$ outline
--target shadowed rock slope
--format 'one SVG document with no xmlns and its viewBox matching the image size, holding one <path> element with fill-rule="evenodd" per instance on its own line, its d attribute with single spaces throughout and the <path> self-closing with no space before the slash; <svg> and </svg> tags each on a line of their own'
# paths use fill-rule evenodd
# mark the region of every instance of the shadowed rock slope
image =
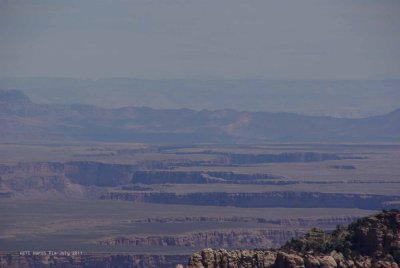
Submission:
<svg viewBox="0 0 400 268">
<path fill-rule="evenodd" d="M 249 250 L 241 250 L 227 251 L 223 249 L 217 250 L 205 249 L 198 253 L 193 254 L 190 258 L 188 266 L 193 268 L 246 267 L 293 268 L 316 268 L 320 267 L 329 268 L 365 267 L 378 268 L 390 267 L 392 268 L 399 267 L 400 259 L 400 212 L 397 210 L 391 210 L 360 219 L 345 228 L 338 227 L 334 232 L 326 233 L 318 229 L 312 229 L 309 233 L 298 239 L 294 239 L 286 243 L 283 247 L 273 250 L 263 250 L 259 249 Z"/>
</svg>

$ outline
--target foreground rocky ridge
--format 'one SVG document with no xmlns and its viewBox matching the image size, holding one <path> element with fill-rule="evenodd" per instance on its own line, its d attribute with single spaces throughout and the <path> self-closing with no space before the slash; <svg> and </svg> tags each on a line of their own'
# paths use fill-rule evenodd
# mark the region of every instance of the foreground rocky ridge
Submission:
<svg viewBox="0 0 400 268">
<path fill-rule="evenodd" d="M 198 253 L 193 254 L 189 260 L 188 266 L 194 268 L 244 267 L 297 268 L 315 268 L 319 267 L 330 268 L 338 267 L 342 268 L 353 267 L 393 268 L 399 267 L 400 259 L 400 212 L 396 210 L 387 211 L 368 217 L 360 219 L 350 225 L 346 228 L 338 228 L 331 233 L 326 233 L 318 229 L 314 229 L 304 236 L 298 239 L 294 239 L 287 243 L 281 248 L 274 250 L 241 250 L 227 251 L 223 249 L 218 250 L 206 249 Z"/>
</svg>

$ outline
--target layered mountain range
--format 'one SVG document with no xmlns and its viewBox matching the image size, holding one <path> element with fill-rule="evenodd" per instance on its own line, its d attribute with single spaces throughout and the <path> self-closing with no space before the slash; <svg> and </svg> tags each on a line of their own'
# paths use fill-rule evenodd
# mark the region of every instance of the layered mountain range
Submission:
<svg viewBox="0 0 400 268">
<path fill-rule="evenodd" d="M 385 115 L 356 119 L 350 119 L 316 116 L 307 116 L 289 113 L 252 112 L 230 110 L 211 110 L 167 109 L 159 110 L 146 107 L 129 107 L 110 109 L 87 105 L 36 104 L 20 91 L 0 91 L 0 142 L 50 142 L 81 141 L 108 141 L 187 144 L 212 143 L 249 143 L 272 142 L 365 142 L 398 141 L 400 137 L 400 109 L 394 111 Z"/>
<path fill-rule="evenodd" d="M 158 109 L 168 109 L 191 108 L 196 110 L 207 109 L 211 110 L 222 109 L 233 109 L 249 111 L 259 111 L 278 112 L 283 111 L 307 115 L 317 115 L 358 118 L 385 114 L 399 107 L 400 97 L 400 80 L 273 80 L 251 79 L 215 80 L 178 79 L 149 80 L 126 78 L 111 78 L 92 80 L 84 79 L 37 77 L 29 78 L 12 78 L 0 79 L 0 89 L 13 89 L 20 90 L 29 96 L 34 102 L 50 104 L 84 104 L 110 108 L 116 108 L 126 106 L 146 106 Z"/>
</svg>

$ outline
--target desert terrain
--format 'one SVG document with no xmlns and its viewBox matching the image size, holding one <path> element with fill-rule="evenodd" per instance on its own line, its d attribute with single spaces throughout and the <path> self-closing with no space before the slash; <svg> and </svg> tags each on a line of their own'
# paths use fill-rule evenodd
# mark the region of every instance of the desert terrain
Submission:
<svg viewBox="0 0 400 268">
<path fill-rule="evenodd" d="M 181 262 L 190 254 L 205 247 L 233 249 L 238 248 L 273 248 L 281 245 L 292 238 L 301 236 L 313 226 L 332 231 L 337 225 L 346 225 L 356 219 L 385 208 L 400 207 L 400 180 L 399 145 L 386 143 L 372 144 L 288 144 L 164 146 L 140 144 L 93 143 L 89 144 L 61 144 L 33 145 L 1 144 L 0 157 L 1 196 L 0 247 L 1 252 L 40 251 L 80 251 L 85 253 L 126 254 L 149 256 L 176 256 L 171 262 Z"/>
<path fill-rule="evenodd" d="M 0 134 L 0 250 L 11 266 L 26 266 L 30 255 L 18 255 L 24 252 L 57 252 L 77 252 L 90 259 L 95 268 L 100 263 L 113 263 L 115 257 L 142 267 L 167 267 L 179 263 L 186 263 L 190 254 L 203 248 L 276 248 L 293 238 L 298 238 L 314 226 L 329 231 L 382 209 L 400 208 L 400 177 L 399 110 L 383 115 L 352 119 L 279 113 L 226 110 L 155 109 L 143 107 L 107 108 L 78 104 L 40 104 L 33 102 L 19 90 L 2 90 L 0 94 L 0 120 L 2 127 Z"/>
</svg>

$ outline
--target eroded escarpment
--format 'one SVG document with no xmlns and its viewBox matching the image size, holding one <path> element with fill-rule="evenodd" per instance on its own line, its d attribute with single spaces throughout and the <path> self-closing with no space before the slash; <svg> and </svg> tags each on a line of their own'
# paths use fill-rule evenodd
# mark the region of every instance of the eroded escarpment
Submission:
<svg viewBox="0 0 400 268">
<path fill-rule="evenodd" d="M 115 186 L 127 183 L 129 183 L 132 175 L 135 170 L 137 170 L 137 166 L 133 165 L 115 164 L 108 164 L 99 162 L 87 161 L 73 161 L 71 162 L 37 162 L 19 163 L 15 165 L 0 165 L 0 176 L 7 177 L 13 176 L 14 177 L 28 178 L 32 177 L 61 176 L 68 178 L 71 183 L 76 183 L 82 185 L 111 186 Z"/>
<path fill-rule="evenodd" d="M 137 171 L 133 174 L 132 183 L 153 184 L 173 183 L 182 184 L 195 184 L 218 183 L 235 183 L 239 184 L 254 183 L 267 183 L 272 181 L 270 180 L 278 180 L 285 178 L 282 176 L 278 176 L 270 174 L 245 174 L 230 172 L 211 172 L 203 171 L 205 172 L 197 171 L 184 172 L 182 171 L 170 171 Z"/>
<path fill-rule="evenodd" d="M 211 184 L 215 183 L 222 184 L 248 184 L 271 185 L 311 184 L 342 184 L 375 183 L 379 184 L 388 183 L 400 183 L 400 181 L 393 179 L 387 179 L 373 180 L 371 179 L 367 181 L 360 179 L 346 179 L 318 180 L 292 179 L 283 176 L 265 173 L 247 173 L 225 172 L 199 171 L 187 171 L 165 170 L 138 170 L 133 173 L 132 184 Z"/>
<path fill-rule="evenodd" d="M 0 267 L 14 268 L 18 268 L 22 267 L 27 268 L 43 268 L 66 267 L 104 268 L 114 267 L 135 268 L 168 268 L 173 267 L 177 264 L 184 263 L 187 261 L 188 256 L 184 255 L 145 255 L 125 254 L 95 253 L 85 253 L 73 256 L 66 255 L 52 252 L 26 252 L 30 254 L 10 253 L 0 253 Z"/>
<path fill-rule="evenodd" d="M 154 218 L 136 220 L 135 223 L 203 223 L 207 225 L 214 222 L 223 223 L 240 223 L 242 227 L 231 229 L 220 229 L 200 232 L 196 231 L 182 234 L 166 235 L 138 235 L 109 237 L 102 239 L 97 242 L 101 245 L 114 246 L 126 245 L 135 246 L 156 246 L 167 247 L 171 246 L 190 247 L 220 247 L 231 248 L 250 247 L 267 248 L 280 246 L 290 239 L 295 238 L 302 234 L 310 228 L 317 226 L 325 230 L 333 229 L 336 225 L 346 225 L 359 217 L 351 216 L 343 216 L 341 217 L 303 218 L 269 219 L 265 218 L 247 217 L 225 217 L 218 218 L 214 217 Z M 250 227 L 242 229 L 245 225 L 250 226 L 258 226 L 259 229 Z"/>
<path fill-rule="evenodd" d="M 226 154 L 227 159 L 227 163 L 235 165 L 251 164 L 268 163 L 278 163 L 311 162 L 317 162 L 329 160 L 357 159 L 364 159 L 359 156 L 350 155 L 344 156 L 337 154 L 328 153 L 310 152 L 285 152 L 287 153 L 273 154 Z"/>
<path fill-rule="evenodd" d="M 337 216 L 316 218 L 314 217 L 294 218 L 274 219 L 258 217 L 242 217 L 238 216 L 232 217 L 208 217 L 204 216 L 198 217 L 172 217 L 152 218 L 138 219 L 133 222 L 137 223 L 180 223 L 203 222 L 228 222 L 251 223 L 255 223 L 276 225 L 284 227 L 297 226 L 303 227 L 324 226 L 346 225 L 359 218 L 360 217 L 355 216 L 351 216 Z"/>
<path fill-rule="evenodd" d="M 381 213 L 357 220 L 346 228 L 338 228 L 330 234 L 317 229 L 312 230 L 301 238 L 292 240 L 279 249 L 273 250 L 240 250 L 228 251 L 223 249 L 215 250 L 208 248 L 192 255 L 189 260 L 188 267 L 197 268 L 247 267 L 292 268 L 334 268 L 338 267 L 343 268 L 357 267 L 386 268 L 396 268 L 400 263 L 400 212 L 393 210 L 389 212 L 385 211 Z"/>
<path fill-rule="evenodd" d="M 160 160 L 154 159 L 138 160 L 137 165 L 144 171 L 159 169 L 171 170 L 177 167 L 198 167 L 221 166 L 236 166 L 260 164 L 273 163 L 303 163 L 318 162 L 332 160 L 359 159 L 364 159 L 367 157 L 354 154 L 341 154 L 333 153 L 311 152 L 295 152 L 273 153 L 228 153 L 209 150 L 197 152 L 196 154 L 204 155 L 205 159 L 194 159 L 187 157 L 193 153 L 175 152 L 174 155 L 182 155 L 182 158 L 172 159 L 164 159 Z M 224 179 L 229 179 L 229 174 L 223 175 Z M 159 149 L 165 154 L 169 152 Z M 262 174 L 257 174 L 255 175 L 259 176 Z M 270 175 L 276 177 L 280 176 Z"/>
<path fill-rule="evenodd" d="M 122 236 L 109 238 L 98 241 L 98 244 L 110 246 L 124 245 L 137 246 L 162 246 L 199 247 L 224 247 L 228 248 L 247 247 L 265 247 L 269 248 L 278 246 L 289 239 L 297 237 L 305 232 L 301 230 L 277 230 L 272 229 L 268 230 L 239 230 L 223 231 L 223 230 L 196 232 L 186 234 L 174 235 L 127 236 Z"/>
<path fill-rule="evenodd" d="M 331 160 L 358 159 L 364 159 L 365 157 L 354 155 L 345 155 L 333 153 L 311 152 L 295 152 L 273 153 L 228 153 L 216 152 L 208 150 L 204 151 L 196 152 L 199 154 L 214 155 L 219 156 L 214 159 L 214 164 L 225 165 L 244 165 L 266 163 L 300 163 L 317 162 Z M 197 165 L 205 165 L 212 164 L 208 161 L 201 162 L 197 162 Z M 181 165 L 186 166 L 191 162 L 183 162 Z M 181 152 L 177 153 L 177 155 L 181 154 L 185 155 L 190 153 Z"/>
<path fill-rule="evenodd" d="M 1 197 L 8 198 L 15 196 L 36 196 L 42 198 L 53 196 L 61 196 L 91 198 L 98 198 L 103 192 L 103 187 L 113 187 L 129 183 L 134 172 L 138 168 L 134 165 L 114 164 L 107 164 L 98 162 L 82 161 L 76 161 L 72 162 L 36 162 L 20 163 L 13 165 L 0 165 L 0 177 L 1 175 L 0 187 Z"/>
<path fill-rule="evenodd" d="M 115 192 L 109 192 L 101 197 L 102 199 L 123 200 L 127 201 L 172 204 L 208 205 L 213 206 L 259 207 L 282 207 L 305 208 L 309 207 L 320 208 L 342 208 L 379 209 L 383 207 L 385 202 L 399 200 L 399 196 L 356 194 L 330 193 L 312 192 L 291 192 L 287 191 L 259 192 L 241 192 L 237 193 L 221 192 L 205 192 L 183 193 L 182 194 L 163 192 L 124 192 L 119 191 Z"/>
</svg>

